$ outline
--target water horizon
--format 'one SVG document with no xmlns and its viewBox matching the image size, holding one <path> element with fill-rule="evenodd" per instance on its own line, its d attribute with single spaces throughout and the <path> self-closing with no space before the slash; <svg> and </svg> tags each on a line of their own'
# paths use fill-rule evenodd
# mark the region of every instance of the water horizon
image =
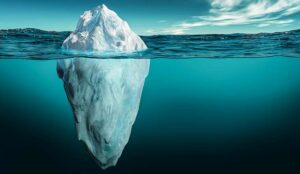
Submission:
<svg viewBox="0 0 300 174">
<path fill-rule="evenodd" d="M 247 34 L 236 33 L 234 34 L 214 34 L 192 35 L 164 35 L 142 36 L 142 38 L 148 47 L 148 49 L 144 51 L 130 53 L 126 52 L 104 51 L 88 51 L 84 52 L 68 50 L 62 50 L 61 46 L 66 37 L 72 32 L 67 31 L 63 32 L 47 31 L 32 28 L 20 29 L 0 30 L 0 59 L 24 59 L 47 60 L 60 59 L 79 58 L 86 57 L 84 58 L 103 59 L 107 58 L 116 59 L 124 59 L 128 58 L 133 59 L 162 59 L 166 58 L 171 59 L 183 59 L 206 58 L 257 58 L 276 57 L 281 56 L 285 57 L 300 58 L 300 30 L 296 30 L 281 32 L 269 33 Z"/>
</svg>

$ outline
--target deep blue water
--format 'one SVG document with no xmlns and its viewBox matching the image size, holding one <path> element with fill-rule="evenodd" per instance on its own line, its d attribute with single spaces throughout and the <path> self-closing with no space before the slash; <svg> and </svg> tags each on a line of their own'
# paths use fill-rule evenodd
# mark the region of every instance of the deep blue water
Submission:
<svg viewBox="0 0 300 174">
<path fill-rule="evenodd" d="M 278 43 L 293 43 L 291 47 L 270 50 L 266 53 L 257 51 L 253 54 L 262 55 L 259 59 L 245 56 L 241 53 L 248 49 L 240 50 L 241 55 L 229 56 L 219 59 L 217 55 L 227 54 L 220 44 L 220 50 L 206 50 L 212 54 L 202 58 L 200 50 L 194 53 L 198 55 L 200 59 L 188 59 L 188 54 L 180 53 L 164 53 L 173 56 L 164 58 L 151 60 L 150 72 L 144 87 L 139 113 L 133 128 L 130 140 L 123 153 L 116 167 L 102 171 L 85 150 L 84 145 L 78 141 L 72 113 L 61 80 L 57 77 L 55 60 L 39 61 L 26 59 L 38 59 L 38 55 L 44 59 L 56 59 L 54 52 L 60 49 L 61 42 L 68 33 L 55 33 L 50 37 L 47 32 L 45 37 L 52 38 L 53 42 L 42 37 L 38 39 L 46 39 L 35 44 L 29 43 L 17 43 L 22 41 L 21 36 L 16 36 L 15 40 L 11 40 L 11 46 L 1 38 L 0 43 L 1 56 L 0 65 L 0 130 L 1 134 L 0 145 L 0 173 L 29 173 L 33 174 L 48 173 L 64 174 L 71 173 L 85 174 L 100 173 L 116 174 L 167 173 L 244 173 L 299 173 L 300 139 L 300 72 L 299 45 L 299 41 L 290 36 L 285 40 L 278 40 L 270 43 L 279 48 Z M 155 49 L 155 37 L 161 42 L 165 42 L 173 36 L 154 36 L 143 38 L 151 49 Z M 176 40 L 181 40 L 184 47 L 183 40 L 192 36 L 174 36 Z M 55 53 L 60 58 L 65 57 L 62 53 Z M 199 39 L 193 42 L 210 42 Z M 44 48 L 49 48 L 49 52 L 43 53 Z M 212 39 L 213 45 L 217 44 L 217 40 Z M 198 39 L 207 36 L 193 36 Z M 169 48 L 159 47 L 161 51 Z M 185 59 L 169 59 L 172 57 Z M 243 39 L 239 42 L 243 46 Z"/>
</svg>

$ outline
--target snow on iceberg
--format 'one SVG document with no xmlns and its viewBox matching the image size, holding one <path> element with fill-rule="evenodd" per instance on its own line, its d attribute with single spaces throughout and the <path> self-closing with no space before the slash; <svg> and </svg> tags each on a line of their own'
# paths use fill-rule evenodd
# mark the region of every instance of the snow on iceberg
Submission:
<svg viewBox="0 0 300 174">
<path fill-rule="evenodd" d="M 76 126 L 79 140 L 83 141 L 91 154 L 98 162 L 101 167 L 105 169 L 116 164 L 123 150 L 129 139 L 132 126 L 136 118 L 138 112 L 144 81 L 148 74 L 149 70 L 150 61 L 145 59 L 98 59 L 76 58 L 74 59 L 59 60 L 57 64 L 57 69 L 59 77 L 63 80 L 65 89 L 75 117 Z M 64 42 L 62 48 L 67 50 L 90 51 L 98 50 L 119 52 L 124 51 L 128 52 L 144 50 L 147 47 L 140 37 L 131 30 L 126 22 L 119 18 L 116 13 L 108 9 L 105 5 L 101 5 L 90 11 L 85 12 L 81 17 L 78 23 L 77 28 Z"/>
<path fill-rule="evenodd" d="M 137 34 L 132 31 L 126 21 L 124 21 L 114 12 L 109 9 L 104 5 L 102 5 L 97 7 L 90 11 L 86 11 L 80 18 L 75 31 L 64 41 L 63 45 L 63 49 L 69 50 L 84 51 L 126 51 L 124 52 L 133 51 L 139 51 L 147 49 L 147 47 L 141 38 Z"/>
</svg>

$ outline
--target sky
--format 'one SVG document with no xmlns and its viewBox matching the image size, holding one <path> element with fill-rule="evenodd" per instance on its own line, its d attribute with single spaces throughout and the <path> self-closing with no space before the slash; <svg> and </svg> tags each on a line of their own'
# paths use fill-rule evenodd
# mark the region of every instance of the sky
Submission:
<svg viewBox="0 0 300 174">
<path fill-rule="evenodd" d="M 248 33 L 271 32 L 292 30 L 300 28 L 300 0 L 0 0 L 0 29 L 17 28 L 36 28 L 45 30 L 66 31 L 74 31 L 79 17 L 85 11 L 91 9 L 97 5 L 104 4 L 117 13 L 122 19 L 126 20 L 134 31 L 141 35 L 183 34 L 216 34 L 239 33 Z"/>
</svg>

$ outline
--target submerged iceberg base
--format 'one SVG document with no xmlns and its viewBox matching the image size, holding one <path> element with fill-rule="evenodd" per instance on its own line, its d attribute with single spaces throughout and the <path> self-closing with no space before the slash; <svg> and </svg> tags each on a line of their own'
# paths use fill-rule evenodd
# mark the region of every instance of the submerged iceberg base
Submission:
<svg viewBox="0 0 300 174">
<path fill-rule="evenodd" d="M 113 59 L 70 59 L 59 61 L 57 67 L 58 75 L 63 79 L 66 92 L 74 113 L 79 140 L 83 141 L 91 153 L 99 163 L 103 169 L 116 165 L 117 162 L 123 150 L 129 139 L 132 126 L 136 118 L 138 110 L 145 78 L 148 74 L 149 68 L 149 60 L 133 59 L 125 59 L 121 60 Z"/>
</svg>

